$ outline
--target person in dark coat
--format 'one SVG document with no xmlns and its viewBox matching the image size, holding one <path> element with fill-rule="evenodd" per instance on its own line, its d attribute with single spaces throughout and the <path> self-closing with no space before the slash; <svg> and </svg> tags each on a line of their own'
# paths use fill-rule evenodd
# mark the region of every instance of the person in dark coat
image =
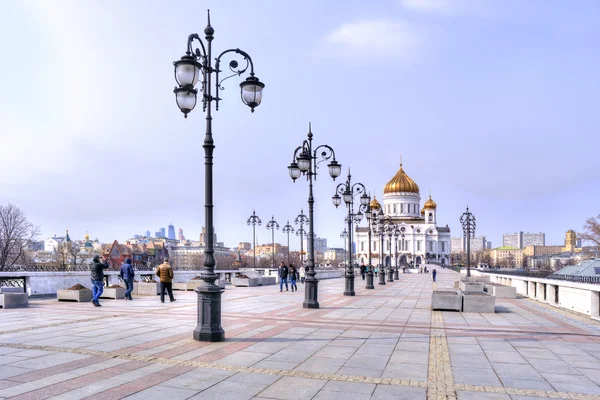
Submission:
<svg viewBox="0 0 600 400">
<path fill-rule="evenodd" d="M 133 300 L 131 294 L 133 289 L 134 271 L 132 265 L 132 261 L 130 258 L 126 258 L 125 262 L 121 267 L 120 272 L 120 276 L 126 287 L 125 296 L 125 300 Z"/>
<path fill-rule="evenodd" d="M 432 274 L 433 282 L 436 282 L 436 278 L 437 272 L 435 268 L 432 270 Z"/>
<path fill-rule="evenodd" d="M 367 271 L 367 267 L 363 264 L 361 264 L 360 269 L 361 277 L 362 275 L 362 280 L 365 280 L 366 273 Z"/>
<path fill-rule="evenodd" d="M 95 307 L 101 306 L 99 302 L 99 298 L 103 292 L 104 282 L 104 269 L 108 269 L 109 265 L 105 259 L 100 263 L 100 255 L 95 255 L 91 264 L 90 265 L 91 278 L 92 286 L 92 292 L 93 296 L 92 301 Z"/>
<path fill-rule="evenodd" d="M 283 286 L 284 282 L 285 283 L 286 291 L 288 291 L 288 285 L 287 280 L 289 271 L 288 268 L 283 261 L 282 261 L 278 271 L 280 280 L 280 292 L 282 292 Z"/>
<path fill-rule="evenodd" d="M 297 285 L 298 273 L 295 266 L 292 264 L 290 264 L 289 269 L 289 273 L 290 283 L 292 291 L 293 292 L 298 290 Z"/>
</svg>

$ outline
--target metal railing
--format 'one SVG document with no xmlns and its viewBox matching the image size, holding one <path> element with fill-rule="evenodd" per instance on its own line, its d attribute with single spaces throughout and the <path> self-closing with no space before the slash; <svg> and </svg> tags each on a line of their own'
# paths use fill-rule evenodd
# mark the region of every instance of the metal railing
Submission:
<svg viewBox="0 0 600 400">
<path fill-rule="evenodd" d="M 481 271 L 479 272 L 488 273 L 502 275 L 510 275 L 524 277 L 539 278 L 568 281 L 571 282 L 583 283 L 600 284 L 600 276 L 581 276 L 558 274 L 554 274 L 550 271 L 519 271 L 496 270 L 492 271 Z"/>
</svg>

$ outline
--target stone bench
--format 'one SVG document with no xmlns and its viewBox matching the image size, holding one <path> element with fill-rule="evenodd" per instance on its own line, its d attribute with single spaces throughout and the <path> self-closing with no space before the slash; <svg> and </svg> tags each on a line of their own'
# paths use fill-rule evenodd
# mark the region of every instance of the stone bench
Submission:
<svg viewBox="0 0 600 400">
<path fill-rule="evenodd" d="M 453 290 L 436 290 L 432 292 L 432 310 L 446 310 L 461 311 L 462 307 L 462 297 L 459 291 Z"/>
<path fill-rule="evenodd" d="M 90 302 L 92 300 L 93 294 L 92 290 L 87 289 L 85 290 L 57 290 L 57 301 L 61 301 Z"/>
<path fill-rule="evenodd" d="M 134 286 L 132 294 L 139 295 L 160 295 L 160 284 L 156 282 L 134 282 L 133 286 Z"/>
<path fill-rule="evenodd" d="M 462 312 L 485 313 L 495 313 L 495 297 L 485 293 L 481 291 L 471 292 L 467 291 L 463 291 L 462 294 Z"/>
<path fill-rule="evenodd" d="M 0 307 L 5 309 L 14 308 L 24 308 L 28 307 L 28 295 L 25 293 L 8 293 L 2 292 L 4 293 L 0 293 Z"/>
<path fill-rule="evenodd" d="M 235 287 L 252 287 L 270 285 L 276 285 L 276 277 L 270 277 L 248 278 L 241 278 L 237 277 L 232 280 Z"/>
<path fill-rule="evenodd" d="M 464 292 L 482 292 L 484 291 L 484 287 L 482 283 L 460 281 L 459 285 L 459 289 Z"/>
<path fill-rule="evenodd" d="M 516 299 L 516 287 L 508 286 L 499 284 L 491 283 L 486 283 L 484 289 L 487 293 L 495 297 L 502 298 Z"/>
<path fill-rule="evenodd" d="M 103 292 L 99 298 L 104 299 L 124 299 L 125 297 L 125 293 L 126 289 L 124 288 L 105 288 L 104 287 Z"/>
<path fill-rule="evenodd" d="M 199 286 L 203 285 L 205 283 L 201 280 L 191 280 L 186 283 L 185 283 L 187 292 L 188 291 L 193 291 Z M 226 286 L 225 280 L 219 279 L 214 283 L 220 287 L 220 288 L 225 289 L 225 284 Z"/>
</svg>

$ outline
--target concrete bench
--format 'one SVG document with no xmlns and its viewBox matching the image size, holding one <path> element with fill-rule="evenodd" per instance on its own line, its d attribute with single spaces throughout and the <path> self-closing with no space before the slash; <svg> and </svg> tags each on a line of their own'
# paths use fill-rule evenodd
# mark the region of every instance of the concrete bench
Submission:
<svg viewBox="0 0 600 400">
<path fill-rule="evenodd" d="M 484 289 L 487 293 L 495 297 L 502 298 L 516 299 L 516 287 L 508 286 L 499 284 L 491 283 L 485 283 Z"/>
<path fill-rule="evenodd" d="M 461 311 L 462 307 L 462 297 L 459 291 L 453 290 L 435 290 L 432 294 L 432 310 L 446 310 Z"/>
<path fill-rule="evenodd" d="M 473 292 L 463 291 L 462 294 L 462 301 L 463 299 L 462 310 L 463 312 L 484 313 L 495 313 L 495 297 L 480 291 Z"/>
<path fill-rule="evenodd" d="M 25 293 L 0 293 L 0 307 L 5 309 L 14 308 L 24 308 L 28 307 L 28 295 Z"/>
<path fill-rule="evenodd" d="M 190 291 L 194 291 L 197 287 L 202 285 L 205 283 L 201 280 L 191 280 L 186 283 L 185 282 L 186 288 L 186 290 Z M 220 288 L 225 289 L 225 284 L 226 286 L 225 280 L 219 279 L 215 281 L 215 284 L 219 286 Z"/>
<path fill-rule="evenodd" d="M 464 292 L 483 292 L 484 289 L 483 284 L 474 282 L 468 282 L 460 281 L 459 286 L 460 290 Z"/>
</svg>

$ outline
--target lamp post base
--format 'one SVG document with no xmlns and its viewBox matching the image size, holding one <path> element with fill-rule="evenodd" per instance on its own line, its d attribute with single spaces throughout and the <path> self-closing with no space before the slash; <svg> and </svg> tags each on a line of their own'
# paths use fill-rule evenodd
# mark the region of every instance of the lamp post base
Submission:
<svg viewBox="0 0 600 400">
<path fill-rule="evenodd" d="M 369 270 L 366 275 L 367 275 L 366 280 L 366 289 L 374 289 L 374 274 L 372 268 L 369 268 Z"/>
<path fill-rule="evenodd" d="M 354 279 L 355 277 L 353 272 L 349 274 L 347 270 L 346 272 L 345 279 L 345 287 L 344 296 L 355 296 L 354 283 Z"/>
<path fill-rule="evenodd" d="M 397 267 L 394 271 L 394 278 L 395 280 L 399 280 L 399 271 Z"/>
<path fill-rule="evenodd" d="M 388 280 L 390 283 L 394 281 L 393 273 L 393 269 L 390 267 L 387 272 L 388 274 Z"/>
<path fill-rule="evenodd" d="M 225 340 L 225 333 L 221 325 L 221 295 L 223 291 L 219 286 L 213 284 L 209 286 L 205 285 L 200 286 L 195 290 L 198 295 L 198 324 L 193 334 L 193 340 L 205 342 L 219 342 Z"/>
<path fill-rule="evenodd" d="M 380 268 L 378 275 L 379 275 L 379 285 L 386 285 L 385 274 L 385 269 L 381 268 Z"/>
<path fill-rule="evenodd" d="M 318 309 L 319 307 L 319 303 L 317 299 L 318 289 L 318 281 L 315 277 L 307 276 L 305 283 L 305 299 L 303 303 L 303 308 Z"/>
</svg>

